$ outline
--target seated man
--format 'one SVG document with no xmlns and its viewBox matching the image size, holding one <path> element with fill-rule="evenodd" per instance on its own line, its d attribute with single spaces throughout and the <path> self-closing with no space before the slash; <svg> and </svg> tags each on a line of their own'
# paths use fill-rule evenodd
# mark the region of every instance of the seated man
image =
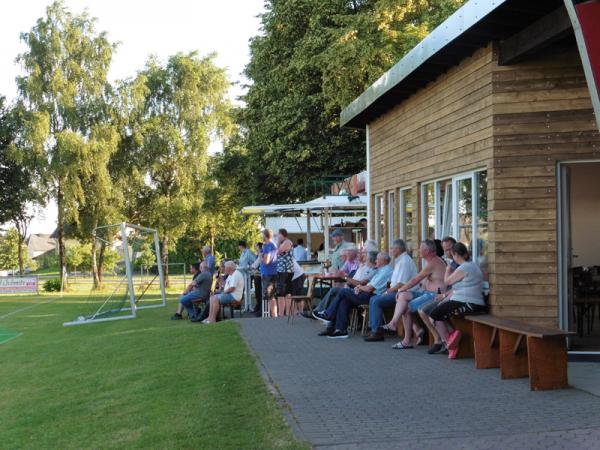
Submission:
<svg viewBox="0 0 600 450">
<path fill-rule="evenodd" d="M 353 289 L 349 288 L 345 288 L 341 290 L 332 304 L 324 314 L 325 318 L 329 320 L 326 331 L 319 335 L 325 335 L 330 338 L 347 338 L 348 334 L 347 329 L 350 309 L 361 304 L 368 304 L 370 299 L 374 295 L 380 295 L 384 293 L 391 278 L 393 270 L 390 264 L 391 258 L 386 252 L 380 252 L 377 256 L 377 271 L 370 281 L 365 286 L 359 285 Z"/>
<path fill-rule="evenodd" d="M 420 308 L 424 307 L 430 302 L 435 301 L 436 293 L 442 293 L 446 291 L 446 285 L 444 282 L 444 276 L 446 268 L 446 264 L 437 254 L 437 250 L 436 243 L 432 240 L 421 241 L 420 250 L 421 257 L 425 260 L 426 264 L 424 268 L 414 277 L 402 286 L 398 291 L 396 301 L 397 301 L 393 318 L 385 328 L 394 331 L 396 330 L 398 321 L 402 318 L 404 329 L 404 335 L 403 340 L 394 345 L 393 348 L 398 349 L 408 349 L 413 348 L 412 341 L 412 325 L 413 327 L 412 313 L 416 313 Z M 418 338 L 417 346 L 424 337 L 425 330 L 421 328 L 417 334 Z M 420 283 L 420 289 L 411 292 L 411 290 Z"/>
<path fill-rule="evenodd" d="M 237 269 L 237 265 L 232 261 L 227 261 L 224 266 L 224 270 L 227 277 L 222 292 L 218 293 L 210 297 L 210 311 L 208 319 L 204 320 L 202 323 L 208 324 L 216 322 L 221 305 L 226 305 L 233 302 L 239 302 L 243 297 L 245 283 L 243 274 Z"/>
<path fill-rule="evenodd" d="M 371 297 L 369 307 L 369 320 L 371 332 L 365 339 L 366 342 L 384 341 L 384 330 L 381 328 L 384 308 L 394 307 L 396 303 L 396 292 L 417 274 L 417 268 L 415 262 L 406 251 L 406 245 L 403 240 L 399 239 L 392 242 L 392 255 L 394 258 L 394 270 L 391 279 L 390 286 L 383 295 L 378 295 Z"/>
<path fill-rule="evenodd" d="M 359 253 L 361 263 L 360 265 L 352 277 L 346 276 L 346 287 L 353 288 L 360 285 L 366 285 L 376 272 L 376 264 L 377 252 L 373 251 L 367 252 L 363 250 Z M 312 315 L 315 319 L 323 321 L 324 312 L 328 309 L 337 297 L 342 288 L 332 287 L 315 308 Z"/>
<path fill-rule="evenodd" d="M 200 301 L 204 302 L 208 301 L 212 284 L 212 276 L 208 269 L 208 264 L 204 261 L 201 263 L 195 263 L 190 266 L 190 271 L 193 277 L 191 283 L 187 286 L 179 300 L 179 304 L 176 313 L 170 318 L 173 320 L 182 320 L 182 312 L 185 307 L 189 320 L 195 320 L 195 313 L 193 303 Z"/>
</svg>

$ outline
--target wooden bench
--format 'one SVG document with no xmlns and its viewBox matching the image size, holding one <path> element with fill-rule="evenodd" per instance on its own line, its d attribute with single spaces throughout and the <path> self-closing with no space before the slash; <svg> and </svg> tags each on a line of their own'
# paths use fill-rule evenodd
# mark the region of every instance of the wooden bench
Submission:
<svg viewBox="0 0 600 450">
<path fill-rule="evenodd" d="M 472 333 L 474 345 L 475 364 L 477 369 L 496 368 L 500 367 L 501 379 L 523 378 L 529 376 L 531 390 L 561 389 L 568 387 L 566 337 L 576 333 L 528 324 L 522 322 L 486 314 L 482 315 L 464 316 L 466 320 L 472 322 Z"/>
</svg>

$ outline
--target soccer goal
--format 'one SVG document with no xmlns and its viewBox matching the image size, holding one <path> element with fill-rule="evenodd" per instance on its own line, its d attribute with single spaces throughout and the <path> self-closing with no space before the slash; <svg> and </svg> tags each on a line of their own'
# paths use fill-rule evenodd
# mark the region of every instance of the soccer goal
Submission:
<svg viewBox="0 0 600 450">
<path fill-rule="evenodd" d="M 100 297 L 91 291 L 87 302 L 87 314 L 78 316 L 75 320 L 63 323 L 64 326 L 78 325 L 135 318 L 139 310 L 166 306 L 166 296 L 164 278 L 164 267 L 161 263 L 160 244 L 157 230 L 137 225 L 122 223 L 121 224 L 100 226 L 94 229 L 93 233 L 103 252 L 118 256 L 118 261 L 114 268 L 114 274 L 105 274 L 103 281 L 107 293 L 107 297 Z"/>
</svg>

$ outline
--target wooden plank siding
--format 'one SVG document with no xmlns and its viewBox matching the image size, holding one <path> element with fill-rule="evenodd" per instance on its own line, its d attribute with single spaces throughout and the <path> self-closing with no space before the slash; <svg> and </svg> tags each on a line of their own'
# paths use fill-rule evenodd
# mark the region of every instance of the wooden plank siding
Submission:
<svg viewBox="0 0 600 450">
<path fill-rule="evenodd" d="M 600 158 L 600 142 L 584 75 L 577 50 L 573 47 L 518 64 L 506 66 L 495 65 L 492 71 L 494 155 L 492 165 L 494 176 L 488 183 L 488 201 L 490 224 L 489 262 L 492 312 L 496 314 L 542 324 L 558 326 L 557 176 L 557 162 L 567 160 Z"/>
<path fill-rule="evenodd" d="M 411 247 L 415 249 L 421 234 L 420 187 L 422 183 L 480 169 L 487 169 L 489 222 L 488 261 L 491 289 L 491 313 L 541 324 L 558 325 L 557 186 L 557 162 L 578 159 L 600 159 L 600 138 L 576 45 L 540 56 L 536 59 L 508 66 L 499 66 L 496 46 L 492 44 L 479 50 L 443 75 L 369 124 L 370 160 L 369 194 L 373 213 L 376 195 L 382 194 L 385 206 L 384 219 L 388 230 L 388 192 L 393 191 L 396 208 L 395 230 L 399 233 L 399 188 L 411 187 L 414 215 Z M 375 213 L 373 214 L 370 238 L 374 238 Z"/>
</svg>

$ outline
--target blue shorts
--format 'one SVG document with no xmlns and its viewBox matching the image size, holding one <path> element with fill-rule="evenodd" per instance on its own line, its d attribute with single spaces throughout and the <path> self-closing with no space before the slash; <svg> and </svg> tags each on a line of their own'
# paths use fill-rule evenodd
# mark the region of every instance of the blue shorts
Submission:
<svg viewBox="0 0 600 450">
<path fill-rule="evenodd" d="M 413 294 L 413 299 L 408 304 L 410 311 L 414 313 L 418 311 L 422 307 L 434 300 L 436 295 L 434 292 L 424 291 L 414 291 Z"/>
<path fill-rule="evenodd" d="M 233 295 L 229 293 L 223 293 L 219 294 L 216 294 L 216 297 L 221 305 L 225 305 L 236 301 Z"/>
</svg>

